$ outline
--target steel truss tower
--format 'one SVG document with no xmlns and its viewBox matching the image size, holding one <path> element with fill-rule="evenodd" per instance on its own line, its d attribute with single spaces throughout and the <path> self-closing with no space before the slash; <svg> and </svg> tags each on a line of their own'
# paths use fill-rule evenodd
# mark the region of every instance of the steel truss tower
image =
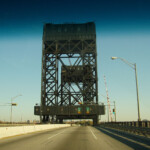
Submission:
<svg viewBox="0 0 150 150">
<path fill-rule="evenodd" d="M 44 28 L 43 37 L 42 63 L 42 68 L 41 91 L 41 106 L 35 106 L 35 115 L 41 115 L 42 122 L 46 122 L 50 120 L 49 119 L 53 121 L 54 117 L 61 122 L 64 119 L 93 119 L 96 125 L 98 116 L 104 114 L 104 105 L 98 105 L 98 90 L 97 67 L 97 60 L 96 41 L 96 37 L 95 24 L 92 22 L 89 23 L 79 24 L 45 24 Z"/>
</svg>

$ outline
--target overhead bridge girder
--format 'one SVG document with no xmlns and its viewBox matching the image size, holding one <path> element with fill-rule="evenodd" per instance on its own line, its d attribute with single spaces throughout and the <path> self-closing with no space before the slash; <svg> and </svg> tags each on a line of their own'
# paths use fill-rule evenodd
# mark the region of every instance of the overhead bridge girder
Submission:
<svg viewBox="0 0 150 150">
<path fill-rule="evenodd" d="M 75 106 L 45 106 L 39 107 L 41 106 L 35 106 L 34 113 L 36 115 L 40 115 L 44 116 L 44 120 L 47 121 L 48 121 L 49 117 L 48 117 L 49 115 L 54 116 L 56 116 L 56 119 L 61 121 L 62 123 L 63 119 L 93 119 L 93 121 L 97 122 L 98 115 L 104 115 L 105 113 L 105 109 L 104 105 L 77 105 Z M 97 123 L 93 123 L 95 124 Z"/>
<path fill-rule="evenodd" d="M 79 115 L 77 116 L 84 115 L 103 115 L 105 114 L 104 105 L 78 105 L 74 106 L 45 106 L 39 107 L 41 106 L 35 106 L 35 110 L 34 110 L 36 115 L 50 115 L 48 114 L 55 115 L 61 115 L 59 116 L 64 115 L 62 116 L 67 115 Z"/>
</svg>

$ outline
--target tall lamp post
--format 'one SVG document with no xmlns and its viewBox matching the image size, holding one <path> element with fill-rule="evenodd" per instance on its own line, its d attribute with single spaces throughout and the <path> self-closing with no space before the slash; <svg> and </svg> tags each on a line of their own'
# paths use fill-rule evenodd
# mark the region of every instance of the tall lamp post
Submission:
<svg viewBox="0 0 150 150">
<path fill-rule="evenodd" d="M 135 70 L 135 73 L 136 85 L 137 99 L 138 115 L 138 121 L 141 121 L 140 115 L 140 111 L 139 100 L 139 96 L 138 92 L 139 94 L 138 90 L 138 86 L 137 73 L 136 63 L 132 64 L 134 63 L 131 63 L 124 59 L 119 57 L 111 57 L 112 60 L 119 59 L 128 65 L 133 69 Z"/>
<path fill-rule="evenodd" d="M 11 112 L 10 119 L 11 125 L 13 123 L 12 118 L 12 112 L 13 100 L 18 97 L 23 95 L 20 95 L 22 94 L 18 95 L 14 97 L 11 98 Z"/>
</svg>

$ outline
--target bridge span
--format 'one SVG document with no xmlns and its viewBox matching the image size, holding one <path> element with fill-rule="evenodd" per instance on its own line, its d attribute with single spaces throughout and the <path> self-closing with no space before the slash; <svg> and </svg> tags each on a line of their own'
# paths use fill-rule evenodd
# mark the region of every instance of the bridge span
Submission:
<svg viewBox="0 0 150 150">
<path fill-rule="evenodd" d="M 150 149 L 150 141 L 147 137 L 147 141 L 143 140 L 139 140 L 138 138 L 134 137 L 131 138 L 120 134 L 114 133 L 113 132 L 103 128 L 96 126 L 98 127 L 84 126 L 74 126 L 76 127 L 72 127 L 50 130 L 29 134 L 2 139 L 0 141 L 0 150 L 10 150 L 8 149 L 15 150 L 17 149 L 22 150 L 135 150 L 133 149 L 140 150 L 146 150 Z"/>
</svg>

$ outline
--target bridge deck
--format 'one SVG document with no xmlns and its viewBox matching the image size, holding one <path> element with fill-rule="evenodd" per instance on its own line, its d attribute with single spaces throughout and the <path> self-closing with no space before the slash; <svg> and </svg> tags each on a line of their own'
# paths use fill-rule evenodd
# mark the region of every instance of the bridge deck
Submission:
<svg viewBox="0 0 150 150">
<path fill-rule="evenodd" d="M 55 150 L 93 150 L 91 149 L 97 150 L 101 150 L 99 149 L 106 150 L 113 150 L 111 149 L 120 150 L 131 150 L 135 149 L 142 150 L 146 150 L 150 149 L 150 145 L 137 140 L 136 138 L 132 139 L 118 135 L 106 130 L 97 129 L 93 127 L 87 126 L 81 127 L 83 126 L 79 127 L 71 127 L 66 129 L 66 128 L 63 129 L 51 130 L 43 132 L 19 136 L 7 139 L 0 140 L 0 149 L 2 150 L 6 150 L 10 149 L 12 150 L 16 150 L 16 148 L 20 150 L 31 150 L 29 149 L 36 150 L 50 150 L 48 149 Z"/>
</svg>

